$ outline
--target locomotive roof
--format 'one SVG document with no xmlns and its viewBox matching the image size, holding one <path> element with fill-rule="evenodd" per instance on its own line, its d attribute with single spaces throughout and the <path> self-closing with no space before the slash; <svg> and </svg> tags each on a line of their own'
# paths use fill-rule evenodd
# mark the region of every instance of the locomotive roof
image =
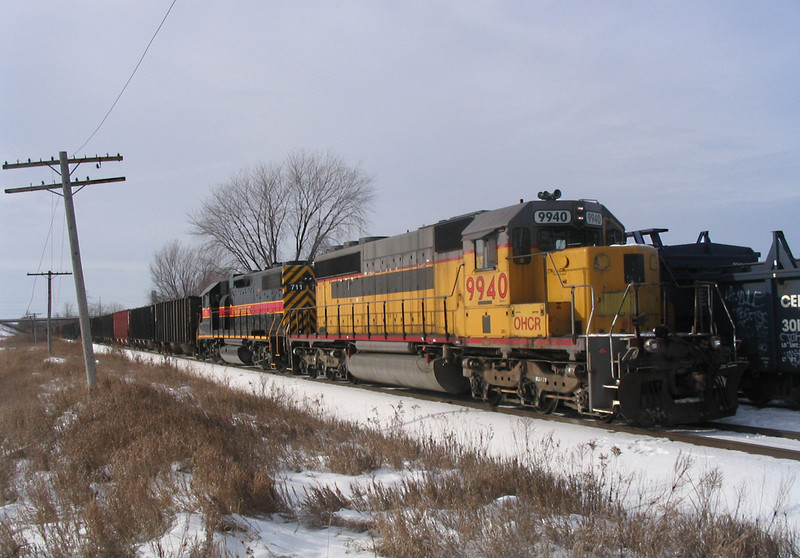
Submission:
<svg viewBox="0 0 800 558">
<path fill-rule="evenodd" d="M 519 216 L 527 207 L 531 206 L 533 202 L 525 202 L 511 206 L 484 212 L 476 215 L 474 219 L 464 230 L 462 235 L 465 240 L 471 240 L 482 237 L 486 234 L 503 227 L 507 226 Z"/>
<path fill-rule="evenodd" d="M 600 212 L 610 218 L 617 219 L 601 204 L 595 200 L 562 200 L 533 201 L 523 202 L 510 206 L 477 214 L 471 224 L 464 229 L 462 237 L 466 240 L 475 240 L 499 229 L 516 226 L 527 226 L 531 222 L 534 209 L 544 209 L 551 210 L 568 208 L 580 204 L 587 210 Z"/>
</svg>

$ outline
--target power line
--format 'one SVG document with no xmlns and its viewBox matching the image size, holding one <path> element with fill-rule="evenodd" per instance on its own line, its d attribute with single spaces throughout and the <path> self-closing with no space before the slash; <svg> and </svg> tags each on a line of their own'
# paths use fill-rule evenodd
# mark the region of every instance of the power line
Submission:
<svg viewBox="0 0 800 558">
<path fill-rule="evenodd" d="M 83 149 L 96 134 L 100 129 L 113 110 L 133 78 L 138 69 L 145 57 L 149 49 L 166 20 L 177 0 L 173 0 L 170 6 L 158 27 L 149 42 L 127 81 L 111 106 L 99 124 L 86 141 L 77 149 L 72 152 L 76 153 Z"/>
<path fill-rule="evenodd" d="M 59 200 L 52 208 L 50 223 L 38 266 L 36 271 L 41 271 L 48 244 L 51 244 L 52 238 L 53 226 L 57 209 L 60 204 Z M 32 288 L 31 298 L 26 309 L 26 314 L 30 313 L 30 308 L 33 302 L 35 296 L 36 280 L 34 280 L 34 284 Z M 51 267 L 52 265 L 52 256 L 51 258 Z M 56 199 L 60 200 L 60 198 Z"/>
</svg>

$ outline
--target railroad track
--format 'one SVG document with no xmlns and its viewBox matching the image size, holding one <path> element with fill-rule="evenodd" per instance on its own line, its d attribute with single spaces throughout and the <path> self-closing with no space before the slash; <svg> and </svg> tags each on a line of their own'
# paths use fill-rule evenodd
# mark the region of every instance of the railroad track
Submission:
<svg viewBox="0 0 800 558">
<path fill-rule="evenodd" d="M 708 422 L 701 426 L 731 432 L 742 433 L 777 438 L 782 438 L 800 441 L 800 432 L 778 429 L 736 424 L 730 424 L 714 422 Z"/>
<path fill-rule="evenodd" d="M 742 441 L 713 436 L 721 432 L 736 432 L 760 435 L 767 437 L 800 440 L 800 433 L 748 426 L 731 425 L 720 423 L 707 423 L 686 428 L 664 428 L 648 429 L 630 426 L 619 422 L 605 422 L 588 418 L 580 418 L 560 413 L 546 414 L 523 408 L 503 405 L 495 406 L 468 398 L 421 391 L 398 387 L 359 383 L 347 385 L 354 388 L 384 393 L 397 394 L 421 400 L 441 402 L 475 409 L 528 418 L 533 418 L 565 424 L 570 424 L 613 432 L 664 439 L 691 444 L 697 446 L 735 451 L 781 459 L 800 461 L 800 449 L 795 449 L 760 443 L 756 440 Z M 329 379 L 293 376 L 310 381 L 331 383 Z M 274 371 L 279 376 L 287 373 Z"/>
<path fill-rule="evenodd" d="M 524 408 L 503 405 L 495 406 L 469 398 L 422 391 L 394 386 L 386 386 L 362 383 L 355 384 L 291 374 L 280 370 L 266 370 L 253 366 L 240 367 L 261 373 L 288 376 L 306 381 L 331 383 L 346 385 L 351 388 L 404 396 L 427 401 L 433 401 L 486 411 L 565 424 L 571 424 L 611 432 L 666 439 L 698 446 L 735 451 L 781 459 L 800 461 L 800 450 L 775 445 L 761 444 L 752 439 L 747 441 L 726 439 L 714 435 L 723 432 L 734 432 L 758 435 L 774 439 L 787 439 L 800 440 L 800 433 L 765 428 L 719 423 L 707 423 L 686 428 L 662 428 L 648 429 L 630 426 L 619 422 L 606 422 L 558 413 L 547 414 Z M 194 358 L 172 355 L 172 357 L 199 362 L 205 362 Z M 233 365 L 221 363 L 221 365 L 238 367 Z"/>
</svg>

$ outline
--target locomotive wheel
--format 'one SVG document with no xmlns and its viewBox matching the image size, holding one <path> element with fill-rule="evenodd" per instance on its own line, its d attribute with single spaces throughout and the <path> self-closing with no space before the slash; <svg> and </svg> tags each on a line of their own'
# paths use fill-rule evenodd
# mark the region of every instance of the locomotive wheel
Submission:
<svg viewBox="0 0 800 558">
<path fill-rule="evenodd" d="M 276 368 L 272 362 L 272 358 L 268 356 L 268 357 L 260 359 L 257 364 L 261 370 L 267 371 L 268 370 L 273 370 Z"/>
<path fill-rule="evenodd" d="M 316 365 L 316 367 L 314 373 L 314 377 L 325 376 L 327 376 L 327 368 L 325 364 L 322 360 L 317 360 Z"/>
<path fill-rule="evenodd" d="M 493 407 L 498 405 L 502 402 L 503 398 L 503 394 L 496 388 L 488 387 L 484 396 L 483 399 L 486 403 Z"/>
<path fill-rule="evenodd" d="M 325 370 L 325 374 L 328 380 L 332 381 L 336 380 L 337 376 L 337 369 L 333 368 L 329 368 Z"/>
<path fill-rule="evenodd" d="M 308 375 L 308 367 L 306 361 L 302 358 L 300 358 L 297 363 L 297 367 L 292 371 L 297 375 Z"/>
<path fill-rule="evenodd" d="M 536 405 L 536 409 L 540 412 L 545 414 L 549 414 L 555 411 L 558 406 L 559 400 L 555 398 L 547 397 L 543 394 L 541 394 L 538 404 Z"/>
<path fill-rule="evenodd" d="M 608 414 L 604 414 L 599 417 L 598 421 L 605 423 L 610 423 L 614 421 L 618 417 L 619 413 L 618 407 L 615 405 L 613 408 L 612 413 Z"/>
</svg>

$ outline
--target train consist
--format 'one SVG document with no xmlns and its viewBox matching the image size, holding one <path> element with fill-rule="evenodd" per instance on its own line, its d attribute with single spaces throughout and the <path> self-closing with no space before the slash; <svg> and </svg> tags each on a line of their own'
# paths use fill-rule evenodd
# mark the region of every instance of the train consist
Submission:
<svg viewBox="0 0 800 558">
<path fill-rule="evenodd" d="M 659 251 L 662 265 L 662 281 L 671 297 L 679 301 L 675 306 L 678 310 L 677 320 L 685 327 L 693 327 L 685 292 L 698 281 L 714 284 L 715 288 L 710 294 L 727 309 L 728 315 L 717 314 L 703 317 L 711 321 L 730 346 L 736 347 L 738 358 L 747 364 L 741 384 L 742 393 L 758 405 L 777 399 L 796 404 L 800 401 L 800 262 L 794 258 L 782 231 L 775 231 L 769 252 L 763 261 L 759 261 L 760 254 L 747 247 L 713 243 L 707 231 L 701 232 L 695 244 L 664 245 L 660 235 L 668 229 L 652 229 L 629 233 L 637 243 L 649 243 Z"/>
<path fill-rule="evenodd" d="M 331 249 L 313 262 L 291 262 L 266 270 L 235 276 L 210 286 L 202 295 L 92 319 L 93 335 L 105 341 L 193 354 L 201 358 L 357 382 L 362 381 L 471 396 L 492 404 L 507 401 L 548 413 L 561 404 L 585 416 L 609 420 L 619 415 L 629 422 L 645 425 L 698 422 L 735 413 L 739 380 L 744 368 L 719 332 L 728 330 L 703 316 L 727 314 L 723 305 L 708 295 L 710 283 L 695 280 L 686 299 L 665 296 L 658 248 L 642 244 L 625 244 L 625 228 L 604 205 L 592 200 L 561 200 L 559 191 L 539 193 L 539 199 L 495 210 L 466 214 L 396 236 L 366 238 Z"/>
</svg>

